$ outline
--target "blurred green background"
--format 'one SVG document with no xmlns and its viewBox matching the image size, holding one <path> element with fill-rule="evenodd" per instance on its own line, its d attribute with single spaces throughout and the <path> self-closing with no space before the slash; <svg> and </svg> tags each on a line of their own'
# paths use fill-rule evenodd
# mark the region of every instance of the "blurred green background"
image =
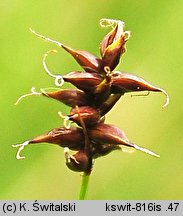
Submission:
<svg viewBox="0 0 183 216">
<path fill-rule="evenodd" d="M 132 31 L 132 36 L 127 44 L 127 52 L 123 57 L 117 70 L 127 71 L 142 77 L 146 80 L 155 85 L 166 89 L 170 96 L 170 105 L 163 110 L 162 106 L 166 98 L 160 93 L 152 93 L 147 97 L 133 97 L 129 94 L 125 95 L 108 115 L 106 122 L 115 124 L 125 131 L 130 140 L 161 155 L 160 160 L 137 151 L 131 154 L 122 152 L 114 152 L 105 157 L 97 159 L 90 180 L 87 199 L 183 199 L 183 143 L 182 132 L 183 104 L 182 99 L 183 87 L 183 45 L 182 41 L 183 35 L 183 1 L 161 0 L 141 0 L 137 1 L 121 0 L 99 0 L 95 1 L 51 0 L 44 1 L 26 0 L 0 0 L 0 8 L 1 12 L 0 25 L 1 32 L 0 41 L 1 92 L 0 97 L 1 103 L 0 110 L 1 114 L 0 147 L 0 199 L 77 199 L 79 191 L 81 178 L 80 174 L 68 170 L 64 163 L 63 149 L 55 145 L 44 144 L 26 147 L 22 154 L 26 155 L 26 160 L 15 160 L 16 150 L 10 146 L 30 139 L 51 129 L 62 125 L 63 121 L 58 117 L 57 112 L 61 111 L 65 114 L 69 113 L 69 108 L 57 102 L 41 97 L 28 97 L 17 106 L 13 105 L 20 95 L 30 92 L 30 87 L 35 86 L 37 90 L 46 87 L 54 87 L 54 80 L 46 75 L 42 66 L 42 54 L 51 49 L 56 49 L 60 52 L 48 58 L 49 69 L 54 73 L 59 73 L 63 74 L 73 70 L 81 70 L 76 62 L 63 50 L 36 37 L 28 31 L 30 27 L 47 36 L 60 41 L 74 48 L 87 50 L 94 54 L 99 55 L 99 42 L 110 29 L 102 29 L 99 25 L 99 20 L 104 17 L 124 20 L 127 30 Z"/>
</svg>

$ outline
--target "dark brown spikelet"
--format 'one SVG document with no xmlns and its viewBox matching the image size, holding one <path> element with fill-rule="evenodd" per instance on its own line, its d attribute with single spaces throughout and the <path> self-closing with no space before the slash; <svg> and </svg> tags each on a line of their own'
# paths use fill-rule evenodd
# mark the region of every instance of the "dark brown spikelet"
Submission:
<svg viewBox="0 0 183 216">
<path fill-rule="evenodd" d="M 82 73 L 83 72 L 74 71 L 76 72 L 71 72 L 66 75 L 63 76 L 64 81 L 68 82 L 72 84 L 79 89 L 84 91 L 85 92 L 89 92 L 93 93 L 98 85 L 103 81 L 101 80 L 103 80 L 101 76 L 95 73 L 90 73 L 86 72 Z"/>
<path fill-rule="evenodd" d="M 166 102 L 163 106 L 163 108 L 167 106 L 169 103 L 169 96 L 165 90 L 158 87 L 154 86 L 143 79 L 134 75 L 127 73 L 118 72 L 114 72 L 111 79 L 112 79 L 111 92 L 117 94 L 115 93 L 119 93 L 123 94 L 129 92 L 149 91 L 156 92 L 162 92 L 166 97 Z"/>
<path fill-rule="evenodd" d="M 61 90 L 50 92 L 41 93 L 43 94 L 43 95 L 54 99 L 63 103 L 68 106 L 72 107 L 79 106 L 79 107 L 82 106 L 90 105 L 91 102 L 89 96 L 84 92 L 80 90 L 76 89 L 59 89 Z"/>
<path fill-rule="evenodd" d="M 78 150 L 83 148 L 84 144 L 84 136 L 81 128 L 76 128 L 72 127 L 68 129 L 64 127 L 60 127 L 62 128 L 56 128 L 50 131 L 49 132 L 36 137 L 30 141 L 28 142 L 31 144 L 43 143 L 44 142 L 49 143 L 56 144 L 62 147 L 67 147 L 73 150 Z"/>
<path fill-rule="evenodd" d="M 130 146 L 131 148 L 131 145 L 129 141 L 124 132 L 117 127 L 116 126 L 102 123 L 100 123 L 88 129 L 88 135 L 91 140 L 93 140 L 98 143 L 106 144 L 110 144 L 121 145 Z"/>
<path fill-rule="evenodd" d="M 100 71 L 101 61 L 102 60 L 98 58 L 92 54 L 86 51 L 82 50 L 75 50 L 71 48 L 64 45 L 62 47 L 75 58 L 76 61 L 83 67 L 85 71 L 99 73 Z"/>
<path fill-rule="evenodd" d="M 88 127 L 94 124 L 97 124 L 100 120 L 101 116 L 98 110 L 97 109 L 90 106 L 84 106 L 77 108 L 73 108 L 70 113 L 69 118 L 70 120 L 75 122 L 76 123 L 81 126 L 81 118 L 86 127 Z"/>
<path fill-rule="evenodd" d="M 116 93 L 121 93 L 123 94 L 127 92 L 142 91 L 147 91 L 162 92 L 162 89 L 158 88 L 159 87 L 154 86 L 143 79 L 134 75 L 127 73 L 126 73 L 117 72 L 113 74 L 112 79 L 112 83 L 111 92 Z"/>
</svg>

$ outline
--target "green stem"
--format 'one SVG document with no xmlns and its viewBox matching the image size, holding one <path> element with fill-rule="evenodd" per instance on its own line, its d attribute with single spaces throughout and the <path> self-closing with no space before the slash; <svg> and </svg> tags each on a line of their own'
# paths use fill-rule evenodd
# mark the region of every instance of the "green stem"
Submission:
<svg viewBox="0 0 183 216">
<path fill-rule="evenodd" d="M 82 176 L 82 180 L 80 189 L 79 200 L 84 200 L 85 199 L 88 188 L 88 186 L 90 174 L 84 172 Z"/>
</svg>

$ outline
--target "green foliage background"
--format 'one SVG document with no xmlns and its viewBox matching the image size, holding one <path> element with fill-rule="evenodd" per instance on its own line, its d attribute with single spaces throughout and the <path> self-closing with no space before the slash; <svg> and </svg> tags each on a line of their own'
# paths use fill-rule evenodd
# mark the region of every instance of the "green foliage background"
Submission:
<svg viewBox="0 0 183 216">
<path fill-rule="evenodd" d="M 45 87 L 54 87 L 53 79 L 47 76 L 44 71 L 41 63 L 43 53 L 51 49 L 57 49 L 59 53 L 49 57 L 48 62 L 51 71 L 63 74 L 73 70 L 80 70 L 80 68 L 68 54 L 54 45 L 37 38 L 29 32 L 29 26 L 43 34 L 67 44 L 75 48 L 87 50 L 98 55 L 99 42 L 108 30 L 100 28 L 99 20 L 104 17 L 125 20 L 127 30 L 132 30 L 132 36 L 127 44 L 127 52 L 123 57 L 117 70 L 127 71 L 142 77 L 153 84 L 167 90 L 170 96 L 170 105 L 162 111 L 162 106 L 166 98 L 160 93 L 152 93 L 147 97 L 132 97 L 127 93 L 108 115 L 106 122 L 115 124 L 125 131 L 130 140 L 140 145 L 150 149 L 161 155 L 160 160 L 137 151 L 133 153 L 115 152 L 96 161 L 90 181 L 87 199 L 183 199 L 183 146 L 182 129 L 183 105 L 182 101 L 183 71 L 183 45 L 182 41 L 183 35 L 183 1 L 161 0 L 141 0 L 137 1 L 123 0 L 99 0 L 95 1 L 87 0 L 49 0 L 45 1 L 25 0 L 0 0 L 1 17 L 0 22 L 0 52 L 1 90 L 0 99 L 1 103 L 0 110 L 1 115 L 0 146 L 0 199 L 78 199 L 81 177 L 79 173 L 74 173 L 67 169 L 64 163 L 63 150 L 59 146 L 45 144 L 28 146 L 24 151 L 25 160 L 15 160 L 16 149 L 10 146 L 30 139 L 51 129 L 62 125 L 63 121 L 58 117 L 57 112 L 61 111 L 67 115 L 70 109 L 57 102 L 40 97 L 31 97 L 24 100 L 17 107 L 13 105 L 20 95 L 30 92 L 30 88 L 34 86 L 38 89 Z"/>
</svg>

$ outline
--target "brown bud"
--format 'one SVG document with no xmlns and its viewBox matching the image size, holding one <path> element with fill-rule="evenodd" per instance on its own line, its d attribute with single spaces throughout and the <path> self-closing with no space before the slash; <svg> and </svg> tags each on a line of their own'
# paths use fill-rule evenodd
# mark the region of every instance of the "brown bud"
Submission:
<svg viewBox="0 0 183 216">
<path fill-rule="evenodd" d="M 95 90 L 96 86 L 100 84 L 102 81 L 103 80 L 101 76 L 97 74 L 93 73 L 82 72 L 74 71 L 76 72 L 71 72 L 66 75 L 63 76 L 64 81 L 68 82 L 72 84 L 78 88 L 84 91 L 89 92 L 93 92 Z"/>
<path fill-rule="evenodd" d="M 127 40 L 126 37 L 126 35 L 121 36 L 118 40 L 117 40 L 106 48 L 104 55 L 102 58 L 102 68 L 107 66 L 109 67 L 111 71 L 115 69 L 115 68 L 119 63 L 120 58 L 123 52 L 124 54 L 125 50 L 125 44 Z"/>
<path fill-rule="evenodd" d="M 167 98 L 166 104 L 163 107 L 167 106 L 169 102 L 169 97 L 165 90 L 162 89 L 158 87 L 154 86 L 141 78 L 131 74 L 127 73 L 122 73 L 117 71 L 112 74 L 112 80 L 111 93 L 121 93 L 123 94 L 127 92 L 142 91 L 146 91 L 161 92 L 165 94 Z"/>
<path fill-rule="evenodd" d="M 67 149 L 66 148 L 65 153 L 66 163 L 67 167 L 73 171 L 80 172 L 84 172 L 88 171 L 90 163 L 90 161 L 91 161 L 83 150 L 78 151 L 78 152 L 73 155 L 70 155 Z"/>
<path fill-rule="evenodd" d="M 100 70 L 101 59 L 98 58 L 92 54 L 86 51 L 80 50 L 75 50 L 71 48 L 64 45 L 62 45 L 63 48 L 72 55 L 79 64 L 83 67 L 85 71 L 98 73 Z"/>
<path fill-rule="evenodd" d="M 94 141 L 95 143 L 102 144 L 102 145 L 105 144 L 122 145 L 134 148 L 135 149 L 146 153 L 156 157 L 159 157 L 159 155 L 158 155 L 153 152 L 149 150 L 139 146 L 129 141 L 125 134 L 125 133 L 115 126 L 107 124 L 102 123 L 98 123 L 100 124 L 97 124 L 93 127 L 87 130 L 88 137 L 90 138 L 91 142 Z"/>
<path fill-rule="evenodd" d="M 100 44 L 100 50 L 101 56 L 103 56 L 107 47 L 113 43 L 115 39 L 116 34 L 118 29 L 118 25 L 116 25 L 114 29 L 113 27 L 113 30 L 106 35 L 105 36 Z"/>
<path fill-rule="evenodd" d="M 29 142 L 30 144 L 41 143 L 43 142 L 56 144 L 62 147 L 67 147 L 73 150 L 78 150 L 83 148 L 84 144 L 84 136 L 82 130 L 83 129 L 71 127 L 70 129 L 64 128 L 66 127 L 62 127 L 60 128 L 56 128 L 52 130 L 47 133 L 36 137 L 30 141 Z"/>
<path fill-rule="evenodd" d="M 118 20 L 112 20 L 104 19 L 104 21 L 110 22 L 116 25 L 111 32 L 108 33 L 104 38 L 101 43 L 100 49 L 102 57 L 102 58 L 101 68 L 105 68 L 103 67 L 108 66 L 111 70 L 112 71 L 118 64 L 121 56 L 125 51 L 125 44 L 127 41 L 130 35 L 130 34 L 128 31 L 124 31 L 124 24 L 122 21 Z"/>
<path fill-rule="evenodd" d="M 112 31 L 107 34 L 103 39 L 100 45 L 100 49 L 101 55 L 102 56 L 104 55 L 105 51 L 109 45 L 110 45 L 116 40 L 120 38 L 123 32 L 124 22 L 123 22 L 119 20 L 111 20 L 114 25 L 115 23 L 115 27 L 112 30 Z M 104 19 L 99 23 L 107 21 L 105 22 L 111 21 L 108 19 Z M 113 25 L 108 25 L 111 26 Z M 104 26 L 106 26 L 105 24 Z"/>
<path fill-rule="evenodd" d="M 85 106 L 90 104 L 90 101 L 88 97 L 85 92 L 82 91 L 77 89 L 61 89 L 61 90 L 50 92 L 41 93 L 43 94 L 43 95 L 57 100 L 63 103 L 68 106 L 72 107 L 79 106 Z"/>
<path fill-rule="evenodd" d="M 92 107 L 88 106 L 84 106 L 80 107 L 77 107 L 72 109 L 70 114 L 69 116 L 69 120 L 71 120 L 78 124 L 78 125 L 82 125 L 81 120 L 82 118 L 82 120 L 86 126 L 90 126 L 94 124 L 95 124 L 100 121 L 100 116 L 101 118 L 99 111 L 96 109 Z"/>
</svg>

